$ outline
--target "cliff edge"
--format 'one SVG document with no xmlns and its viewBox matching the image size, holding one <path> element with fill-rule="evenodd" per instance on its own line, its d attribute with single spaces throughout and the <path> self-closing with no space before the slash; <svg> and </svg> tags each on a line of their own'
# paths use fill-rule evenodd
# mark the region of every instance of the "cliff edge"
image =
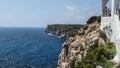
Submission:
<svg viewBox="0 0 120 68">
<path fill-rule="evenodd" d="M 58 67 L 56 68 L 96 68 L 100 67 L 103 68 L 104 66 L 105 63 L 103 62 L 106 62 L 112 59 L 113 59 L 113 58 L 115 54 L 115 48 L 113 43 L 110 43 L 110 42 L 105 35 L 106 34 L 103 34 L 101 30 L 99 28 L 100 25 L 98 23 L 94 23 L 92 24 L 88 24 L 86 28 L 82 27 L 78 32 L 78 33 L 75 37 L 71 37 L 66 40 L 62 46 L 62 50 L 59 56 L 58 65 Z M 92 54 L 94 56 L 90 56 L 88 55 L 89 51 L 91 55 Z M 106 64 L 106 66 L 108 66 L 108 67 L 106 67 L 104 68 L 109 68 L 109 67 L 109 65 L 110 64 Z M 107 62 L 113 64 L 115 63 L 109 62 Z M 106 58 L 106 60 L 102 59 L 105 58 Z M 100 64 L 100 63 L 104 63 L 104 64 Z M 111 49 L 110 48 L 109 46 L 111 46 Z M 114 50 L 113 51 L 110 51 L 110 50 Z M 88 64 L 90 63 L 91 65 Z M 108 52 L 107 50 L 108 50 L 109 50 Z M 95 50 L 95 54 L 94 52 Z M 91 59 L 92 58 L 94 59 Z"/>
<path fill-rule="evenodd" d="M 67 40 L 63 43 L 62 48 L 62 50 L 59 56 L 57 68 L 119 68 L 120 66 L 120 64 L 114 65 L 117 64 L 112 61 L 112 60 L 116 54 L 115 44 L 109 40 L 107 36 L 108 36 L 109 32 L 107 28 L 105 28 L 102 32 L 100 29 L 100 23 L 101 17 L 99 16 L 93 16 L 88 20 L 86 25 L 57 25 L 48 25 L 46 31 L 46 32 L 63 37 L 67 37 Z"/>
<path fill-rule="evenodd" d="M 116 52 L 115 48 L 114 43 L 110 42 L 106 35 L 103 31 L 100 30 L 100 24 L 97 20 L 95 21 L 93 22 L 95 23 L 86 24 L 84 28 L 84 26 L 79 29 L 76 34 L 75 37 L 71 37 L 66 40 L 62 46 L 62 50 L 59 56 L 57 68 L 112 68 L 115 64 L 115 63 L 111 61 L 114 57 L 116 53 Z"/>
</svg>

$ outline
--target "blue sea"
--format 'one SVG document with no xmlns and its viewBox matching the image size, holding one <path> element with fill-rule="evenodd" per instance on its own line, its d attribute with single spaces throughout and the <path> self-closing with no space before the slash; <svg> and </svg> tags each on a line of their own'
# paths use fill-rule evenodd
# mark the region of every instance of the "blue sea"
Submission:
<svg viewBox="0 0 120 68">
<path fill-rule="evenodd" d="M 43 28 L 0 28 L 0 68 L 56 68 L 59 54 L 61 50 L 63 42 L 65 41 L 65 39 L 57 37 L 58 36 L 47 35 L 49 34 L 45 33 L 45 29 Z"/>
</svg>

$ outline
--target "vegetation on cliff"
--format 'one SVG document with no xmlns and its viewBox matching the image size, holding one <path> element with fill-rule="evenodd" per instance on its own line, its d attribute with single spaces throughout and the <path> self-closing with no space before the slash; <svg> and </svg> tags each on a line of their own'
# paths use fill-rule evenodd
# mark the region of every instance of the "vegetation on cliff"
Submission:
<svg viewBox="0 0 120 68">
<path fill-rule="evenodd" d="M 112 67 L 116 64 L 115 63 L 111 61 L 109 61 L 113 59 L 116 53 L 115 45 L 107 39 L 107 37 L 105 33 L 106 32 L 104 32 L 100 30 L 99 33 L 99 37 L 105 40 L 105 44 L 103 45 L 104 44 L 99 44 L 98 47 L 94 48 L 87 52 L 86 56 L 83 58 L 81 62 L 80 61 L 78 66 L 74 66 L 74 68 L 96 68 L 96 66 L 100 66 L 104 68 L 114 68 Z M 88 21 L 87 24 L 91 24 L 91 22 L 95 22 L 100 20 L 100 18 L 96 16 L 91 17 Z"/>
<path fill-rule="evenodd" d="M 103 38 L 105 40 L 107 38 L 105 33 L 103 31 L 99 31 L 100 35 L 99 33 L 99 37 Z"/>
<path fill-rule="evenodd" d="M 100 16 L 94 16 L 90 18 L 87 22 L 87 24 L 82 27 L 78 30 L 77 29 L 77 34 L 73 37 L 68 38 L 62 46 L 62 50 L 59 56 L 58 65 L 57 67 L 60 68 L 112 68 L 114 64 L 111 60 L 112 60 L 115 55 L 116 52 L 114 44 L 109 41 L 109 39 L 107 39 L 106 33 L 100 30 Z"/>
<path fill-rule="evenodd" d="M 109 60 L 113 59 L 113 58 L 115 55 L 116 51 L 115 50 L 115 45 L 114 47 L 113 43 L 110 42 L 104 45 L 98 45 L 100 46 L 92 50 L 87 53 L 85 58 L 83 58 L 83 59 L 80 63 L 79 61 L 79 66 L 74 68 L 94 68 L 98 65 L 102 66 L 104 68 L 112 68 L 113 67 L 115 63 L 114 63 L 111 61 Z"/>
<path fill-rule="evenodd" d="M 100 23 L 101 21 L 101 16 L 93 16 L 89 18 L 87 22 L 87 24 L 90 24 L 96 22 Z"/>
</svg>

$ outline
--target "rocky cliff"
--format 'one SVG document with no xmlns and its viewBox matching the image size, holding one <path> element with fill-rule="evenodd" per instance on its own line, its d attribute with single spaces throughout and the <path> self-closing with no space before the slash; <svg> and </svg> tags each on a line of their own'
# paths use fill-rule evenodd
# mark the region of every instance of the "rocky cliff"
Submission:
<svg viewBox="0 0 120 68">
<path fill-rule="evenodd" d="M 62 50 L 59 56 L 58 65 L 57 68 L 73 68 L 76 67 L 76 68 L 83 68 L 84 67 L 84 68 L 103 68 L 104 67 L 104 64 L 102 64 L 103 62 L 106 62 L 107 63 L 107 61 L 113 58 L 115 54 L 112 53 L 110 53 L 107 50 L 109 50 L 109 48 L 108 49 L 103 47 L 103 49 L 102 48 L 98 49 L 98 52 L 96 52 L 97 49 L 94 48 L 98 48 L 98 47 L 101 47 L 101 45 L 105 45 L 105 47 L 108 47 L 107 44 L 109 42 L 109 40 L 107 40 L 106 36 L 101 32 L 101 30 L 99 29 L 100 24 L 96 22 L 97 23 L 89 24 L 85 26 L 80 28 L 79 30 L 77 30 L 77 32 L 76 32 L 77 34 L 75 35 L 75 37 L 71 37 L 67 39 L 67 40 L 64 42 L 64 44 L 62 45 Z M 94 56 L 96 59 L 94 61 L 93 60 L 90 60 L 88 58 L 90 58 L 90 57 L 86 57 L 87 53 L 90 52 L 90 54 L 92 54 L 92 57 L 91 58 L 93 58 L 94 59 Z M 90 61 L 88 63 L 90 63 L 90 64 L 88 64 L 88 67 L 87 67 L 87 65 L 86 65 L 87 63 L 86 63 L 87 61 Z M 106 60 L 103 61 L 103 58 L 107 58 Z M 95 49 L 95 51 L 92 51 L 93 50 Z M 85 62 L 85 65 L 83 65 L 84 63 Z M 111 45 L 111 44 L 108 44 L 108 45 Z M 85 61 L 82 60 L 85 59 Z M 92 52 L 90 52 L 91 50 Z M 101 54 L 99 55 L 99 53 Z M 110 58 L 109 56 L 111 56 Z M 98 57 L 97 59 L 96 57 Z M 109 58 L 107 58 L 108 56 Z M 80 62 L 82 62 L 82 64 Z M 111 49 L 112 49 L 112 46 Z M 90 56 L 90 55 L 87 55 Z M 96 56 L 93 55 L 96 55 Z M 104 53 L 104 52 L 106 52 Z M 101 62 L 102 61 L 102 63 Z M 114 49 L 114 48 L 113 48 Z M 95 53 L 94 53 L 95 52 Z M 107 54 L 107 55 L 106 55 Z M 86 59 L 87 59 L 87 60 Z M 82 62 L 83 61 L 83 62 Z M 98 61 L 98 62 L 97 62 Z M 80 64 L 81 64 L 81 65 Z M 92 65 L 93 64 L 93 65 Z M 107 64 L 106 64 L 107 65 Z M 100 65 L 100 66 L 99 66 Z M 103 66 L 102 65 L 103 65 Z M 82 67 L 81 67 L 82 66 Z"/>
<path fill-rule="evenodd" d="M 111 61 L 114 57 L 116 53 L 115 47 L 114 43 L 110 42 L 110 41 L 106 35 L 110 34 L 109 33 L 105 31 L 102 31 L 98 28 L 100 28 L 100 18 L 102 17 L 98 16 L 94 16 L 92 17 L 88 20 L 86 25 L 48 25 L 46 31 L 46 32 L 63 37 L 68 37 L 66 41 L 64 42 L 62 46 L 62 50 L 59 56 L 57 68 L 113 68 L 114 65 L 114 68 L 119 68 L 120 66 L 119 64 L 115 65 L 115 63 Z"/>
<path fill-rule="evenodd" d="M 77 24 L 60 24 L 62 25 L 58 24 L 54 24 L 56 25 L 48 25 L 46 31 L 48 33 L 52 34 L 63 37 L 72 37 L 76 35 L 78 31 L 83 25 Z"/>
</svg>

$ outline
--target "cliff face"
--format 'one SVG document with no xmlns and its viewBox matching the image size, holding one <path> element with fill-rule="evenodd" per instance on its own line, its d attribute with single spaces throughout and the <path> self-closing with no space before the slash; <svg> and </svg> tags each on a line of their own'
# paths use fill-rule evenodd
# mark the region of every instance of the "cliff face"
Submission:
<svg viewBox="0 0 120 68">
<path fill-rule="evenodd" d="M 100 32 L 98 31 L 100 31 L 99 26 L 101 26 L 97 23 L 92 23 L 94 24 L 90 24 L 80 28 L 77 33 L 78 33 L 75 37 L 71 37 L 66 40 L 62 46 L 62 50 L 59 56 L 58 64 L 57 68 L 75 68 L 72 66 L 77 66 L 79 65 L 78 62 L 81 62 L 84 57 L 85 57 L 87 52 L 88 52 L 96 47 L 98 47 L 99 44 L 105 44 L 105 40 L 103 38 L 99 37 Z"/>
<path fill-rule="evenodd" d="M 60 25 L 56 24 L 57 25 L 48 25 L 46 31 L 48 33 L 52 34 L 63 37 L 72 37 L 76 35 L 78 31 L 83 25 L 77 25 L 79 24 L 73 25 L 75 24 L 71 25 L 67 24 L 69 25 L 62 24 L 64 25 Z"/>
</svg>

